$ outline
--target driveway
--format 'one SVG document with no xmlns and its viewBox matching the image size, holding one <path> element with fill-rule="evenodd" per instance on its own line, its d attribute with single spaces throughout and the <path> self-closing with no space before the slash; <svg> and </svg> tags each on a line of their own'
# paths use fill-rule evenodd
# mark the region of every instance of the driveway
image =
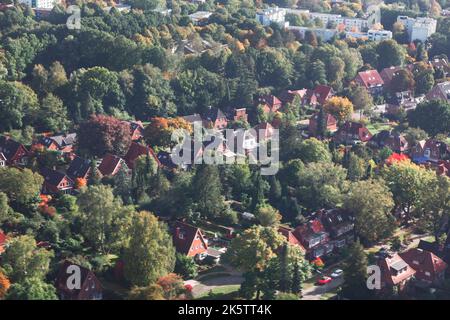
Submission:
<svg viewBox="0 0 450 320">
<path fill-rule="evenodd" d="M 218 272 L 217 274 L 211 273 L 206 276 L 204 281 L 201 276 L 199 279 L 193 280 L 188 280 L 183 283 L 186 285 L 191 285 L 193 289 L 192 288 L 192 293 L 194 297 L 200 296 L 212 290 L 217 288 L 224 287 L 232 285 L 240 285 L 243 281 L 242 273 L 231 269 L 229 269 L 225 272 Z"/>
<path fill-rule="evenodd" d="M 322 297 L 327 293 L 331 293 L 344 283 L 342 275 L 340 278 L 334 279 L 330 283 L 320 286 L 315 285 L 302 291 L 302 296 L 303 294 L 302 300 L 321 300 Z"/>
</svg>

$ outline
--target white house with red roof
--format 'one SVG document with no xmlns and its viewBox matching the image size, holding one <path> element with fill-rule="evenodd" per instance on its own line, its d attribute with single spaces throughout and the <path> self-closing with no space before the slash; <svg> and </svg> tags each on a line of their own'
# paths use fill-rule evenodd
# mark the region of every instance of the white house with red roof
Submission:
<svg viewBox="0 0 450 320">
<path fill-rule="evenodd" d="M 363 71 L 359 72 L 355 79 L 355 82 L 360 85 L 367 89 L 372 96 L 378 96 L 382 94 L 383 92 L 384 86 L 384 82 L 381 76 L 378 72 L 377 70 L 365 70 L 367 71 Z"/>
</svg>

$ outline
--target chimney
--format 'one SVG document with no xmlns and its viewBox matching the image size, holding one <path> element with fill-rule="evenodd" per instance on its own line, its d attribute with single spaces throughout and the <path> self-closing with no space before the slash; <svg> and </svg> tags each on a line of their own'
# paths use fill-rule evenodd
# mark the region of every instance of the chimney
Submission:
<svg viewBox="0 0 450 320">
<path fill-rule="evenodd" d="M 177 239 L 179 239 L 180 231 L 180 227 L 177 227 L 175 231 L 176 240 Z"/>
</svg>

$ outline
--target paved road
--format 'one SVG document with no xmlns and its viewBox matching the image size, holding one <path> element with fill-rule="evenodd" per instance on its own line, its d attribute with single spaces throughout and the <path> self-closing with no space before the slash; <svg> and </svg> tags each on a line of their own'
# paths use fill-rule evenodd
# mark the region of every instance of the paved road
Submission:
<svg viewBox="0 0 450 320">
<path fill-rule="evenodd" d="M 343 284 L 343 277 L 341 277 L 337 279 L 333 279 L 333 281 L 327 284 L 320 286 L 315 285 L 312 287 L 303 290 L 302 292 L 303 296 L 302 300 L 320 300 L 322 296 L 324 294 L 334 290 Z"/>
</svg>

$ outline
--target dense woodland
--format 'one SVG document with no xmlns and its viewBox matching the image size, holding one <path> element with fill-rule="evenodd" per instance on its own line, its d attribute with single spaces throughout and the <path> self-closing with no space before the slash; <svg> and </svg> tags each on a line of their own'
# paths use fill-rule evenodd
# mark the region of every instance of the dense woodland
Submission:
<svg viewBox="0 0 450 320">
<path fill-rule="evenodd" d="M 314 88 L 318 83 L 332 86 L 338 97 L 323 108 L 343 123 L 355 110 L 365 114 L 373 121 L 379 120 L 372 113 L 373 106 L 389 98 L 389 93 L 375 100 L 352 82 L 358 71 L 417 63 L 413 72 L 402 72 L 395 80 L 395 92 L 410 89 L 418 95 L 426 93 L 445 77 L 425 63 L 433 57 L 447 58 L 450 54 L 450 18 L 439 17 L 439 8 L 448 6 L 447 0 L 407 1 L 382 9 L 382 25 L 394 31 L 394 40 L 367 42 L 337 38 L 326 44 L 309 32 L 303 40 L 275 24 L 265 28 L 255 20 L 256 9 L 267 5 L 292 6 L 295 0 L 252 1 L 222 0 L 195 4 L 177 0 L 130 0 L 132 12 L 104 11 L 105 2 L 75 1 L 82 9 L 81 30 L 68 30 L 65 24 L 68 17 L 63 6 L 57 5 L 48 16 L 38 20 L 30 8 L 19 5 L 0 12 L 0 132 L 27 146 L 45 132 L 57 133 L 78 132 L 77 154 L 87 159 L 98 159 L 109 152 L 123 157 L 131 142 L 128 130 L 120 120 L 139 120 L 147 124 L 144 141 L 157 151 L 170 147 L 170 132 L 187 124 L 177 117 L 205 112 L 210 105 L 227 112 L 238 107 L 246 107 L 250 123 L 231 123 L 230 127 L 249 127 L 264 122 L 276 123 L 280 131 L 280 170 L 275 176 L 262 176 L 258 167 L 245 164 L 215 166 L 199 165 L 189 170 L 168 171 L 158 167 L 155 161 L 147 157 L 140 158 L 132 172 L 123 167 L 113 178 L 101 178 L 93 172 L 87 181 L 77 181 L 79 191 L 75 195 L 55 195 L 44 207 L 39 196 L 43 179 L 37 172 L 40 167 L 62 167 L 66 164 L 52 151 L 37 150 L 26 168 L 0 168 L 0 228 L 11 237 L 0 263 L 0 299 L 57 299 L 54 280 L 61 262 L 67 259 L 89 268 L 109 281 L 116 281 L 112 274 L 117 260 L 124 260 L 124 279 L 118 283 L 128 290 L 129 299 L 171 299 L 188 294 L 181 281 L 196 275 L 197 267 L 192 260 L 175 253 L 167 226 L 161 219 L 184 219 L 195 225 L 204 220 L 239 229 L 241 236 L 232 241 L 224 260 L 244 271 L 245 281 L 240 290 L 241 297 L 274 299 L 276 290 L 296 295 L 301 291 L 301 283 L 310 273 L 311 266 L 296 249 L 286 244 L 275 228 L 281 222 L 295 227 L 305 221 L 310 213 L 321 208 L 345 208 L 355 217 L 357 244 L 348 251 L 353 257 L 361 255 L 360 265 L 353 267 L 364 273 L 367 262 L 360 245 L 369 246 L 390 237 L 400 225 L 412 225 L 443 243 L 450 202 L 450 179 L 411 162 L 394 160 L 390 149 L 355 145 L 349 151 L 325 139 L 303 139 L 296 123 L 307 118 L 314 112 L 295 101 L 276 114 L 265 115 L 254 99 L 264 94 L 278 95 L 288 89 Z M 411 143 L 430 137 L 447 141 L 450 130 L 450 104 L 432 101 L 421 104 L 410 114 L 400 113 L 392 120 L 398 123 L 394 130 L 405 134 Z M 404 30 L 394 23 L 397 14 L 416 16 L 429 11 L 438 18 L 438 32 L 426 43 L 407 43 Z M 359 17 L 363 15 L 363 4 L 358 0 L 336 10 L 326 1 L 306 0 L 299 3 L 305 9 Z M 211 43 L 214 48 L 197 55 L 184 55 L 181 49 L 185 39 L 201 48 L 202 39 Z M 214 12 L 206 25 L 195 26 L 187 15 L 199 10 Z M 349 295 L 367 294 L 356 278 L 347 281 Z M 251 212 L 257 216 L 257 224 L 245 226 L 238 213 Z M 312 25 L 298 16 L 290 16 L 291 25 Z M 152 10 L 163 6 L 173 10 L 171 16 Z M 50 244 L 50 250 L 36 244 L 43 242 Z"/>
</svg>

